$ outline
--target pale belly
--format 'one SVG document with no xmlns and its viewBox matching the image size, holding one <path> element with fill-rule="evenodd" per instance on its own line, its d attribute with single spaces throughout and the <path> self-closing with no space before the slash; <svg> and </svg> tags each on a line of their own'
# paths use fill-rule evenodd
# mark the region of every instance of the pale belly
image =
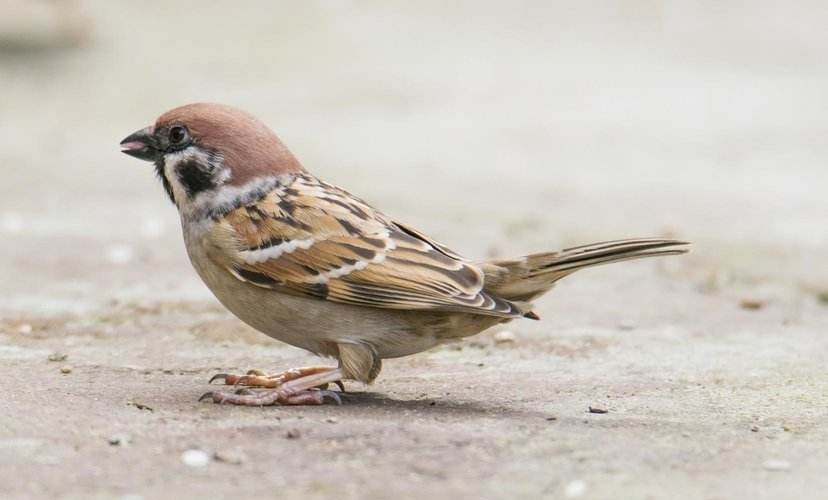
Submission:
<svg viewBox="0 0 828 500">
<path fill-rule="evenodd" d="M 226 270 L 216 265 L 203 253 L 196 253 L 198 249 L 189 248 L 190 259 L 197 272 L 219 301 L 243 322 L 273 338 L 321 355 L 335 356 L 336 350 L 331 344 L 344 343 L 364 343 L 373 346 L 379 358 L 390 358 L 404 356 L 427 350 L 442 342 L 433 327 L 443 315 L 345 305 L 315 298 L 292 295 L 260 287 L 240 281 Z M 436 321 L 423 320 L 429 316 L 434 316 Z"/>
</svg>

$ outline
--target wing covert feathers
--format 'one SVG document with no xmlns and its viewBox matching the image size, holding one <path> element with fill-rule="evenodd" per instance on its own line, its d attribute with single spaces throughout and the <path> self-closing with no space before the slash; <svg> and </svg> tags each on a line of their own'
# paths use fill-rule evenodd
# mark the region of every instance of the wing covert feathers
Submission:
<svg viewBox="0 0 828 500">
<path fill-rule="evenodd" d="M 484 275 L 481 269 L 445 247 L 410 228 L 394 222 L 361 200 L 334 186 L 322 182 L 307 174 L 300 174 L 286 185 L 278 187 L 259 200 L 231 211 L 218 220 L 210 235 L 211 242 L 221 248 L 222 265 L 237 278 L 265 288 L 355 305 L 393 309 L 458 311 L 506 317 L 519 317 L 528 313 L 518 305 L 490 294 L 484 290 Z"/>
</svg>

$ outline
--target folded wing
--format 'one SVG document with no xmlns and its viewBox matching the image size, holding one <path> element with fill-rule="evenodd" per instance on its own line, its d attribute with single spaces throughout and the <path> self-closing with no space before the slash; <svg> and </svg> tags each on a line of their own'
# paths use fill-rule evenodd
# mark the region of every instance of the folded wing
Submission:
<svg viewBox="0 0 828 500">
<path fill-rule="evenodd" d="M 524 314 L 516 304 L 489 294 L 483 290 L 484 276 L 480 268 L 414 230 L 393 221 L 343 190 L 304 173 L 254 203 L 238 208 L 225 215 L 214 228 L 210 236 L 211 243 L 221 249 L 216 260 L 238 279 L 269 289 L 354 305 L 394 309 L 458 311 L 506 317 L 518 317 Z"/>
</svg>

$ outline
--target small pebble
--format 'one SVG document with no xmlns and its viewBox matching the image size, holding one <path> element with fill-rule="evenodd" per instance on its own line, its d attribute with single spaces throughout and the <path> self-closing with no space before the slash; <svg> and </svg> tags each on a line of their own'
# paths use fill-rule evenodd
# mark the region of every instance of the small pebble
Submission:
<svg viewBox="0 0 828 500">
<path fill-rule="evenodd" d="M 564 493 L 567 498 L 577 498 L 582 496 L 586 492 L 587 488 L 586 483 L 582 480 L 573 480 L 567 484 L 565 488 Z"/>
<path fill-rule="evenodd" d="M 589 410 L 590 413 L 597 414 L 606 414 L 610 411 L 609 410 L 604 408 L 598 407 L 589 406 L 588 410 Z"/>
<path fill-rule="evenodd" d="M 198 449 L 189 449 L 181 454 L 181 461 L 186 465 L 190 467 L 204 467 L 211 461 L 210 456 L 205 451 Z"/>
<path fill-rule="evenodd" d="M 291 429 L 286 432 L 285 437 L 288 439 L 297 439 L 301 437 L 301 434 L 299 430 L 294 428 L 295 429 Z"/>
<path fill-rule="evenodd" d="M 515 334 L 512 332 L 507 330 L 503 330 L 495 333 L 494 338 L 495 343 L 499 344 L 506 343 L 510 343 L 515 342 Z"/>
<path fill-rule="evenodd" d="M 134 401 L 130 401 L 126 404 L 129 406 L 133 406 L 138 409 L 141 410 L 145 410 L 150 412 L 154 412 L 154 408 L 142 403 Z"/>
<path fill-rule="evenodd" d="M 750 429 L 751 432 L 759 432 L 759 427 L 755 425 L 752 425 Z"/>
<path fill-rule="evenodd" d="M 334 424 L 338 422 L 336 418 L 332 417 L 328 417 L 327 419 L 326 417 L 326 422 L 329 423 Z"/>
<path fill-rule="evenodd" d="M 555 416 L 550 416 L 545 418 L 546 421 L 556 421 L 557 419 L 557 417 Z"/>
<path fill-rule="evenodd" d="M 240 450 L 236 449 L 231 449 L 227 450 L 222 450 L 216 451 L 214 455 L 214 459 L 220 462 L 237 465 L 244 463 L 247 459 L 246 455 Z"/>
<path fill-rule="evenodd" d="M 784 460 L 776 459 L 769 459 L 762 464 L 763 468 L 770 471 L 785 471 L 790 470 L 791 466 L 790 462 Z"/>
<path fill-rule="evenodd" d="M 17 329 L 18 333 L 24 334 L 28 334 L 32 332 L 33 328 L 32 329 L 32 325 L 25 323 L 20 325 L 19 325 Z"/>
<path fill-rule="evenodd" d="M 62 366 L 60 369 L 60 373 L 65 374 L 70 374 L 72 371 L 72 367 L 68 366 Z"/>
<path fill-rule="evenodd" d="M 112 446 L 128 446 L 131 442 L 131 437 L 126 434 L 116 434 L 108 437 L 108 443 Z"/>
<path fill-rule="evenodd" d="M 748 310 L 758 310 L 762 308 L 765 304 L 763 301 L 747 299 L 742 299 L 739 304 L 741 308 Z"/>
<path fill-rule="evenodd" d="M 59 362 L 64 361 L 67 359 L 68 355 L 64 353 L 56 352 L 54 353 L 53 353 L 48 356 L 48 360 L 54 362 Z"/>
</svg>

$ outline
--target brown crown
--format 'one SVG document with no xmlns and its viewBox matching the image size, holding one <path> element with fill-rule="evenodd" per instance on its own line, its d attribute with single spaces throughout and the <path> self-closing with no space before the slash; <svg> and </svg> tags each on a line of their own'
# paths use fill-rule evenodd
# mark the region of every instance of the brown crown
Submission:
<svg viewBox="0 0 828 500">
<path fill-rule="evenodd" d="M 156 122 L 155 130 L 176 125 L 187 126 L 195 144 L 223 156 L 225 165 L 230 168 L 232 174 L 227 184 L 242 185 L 260 176 L 304 171 L 303 167 L 270 128 L 250 114 L 229 106 L 210 103 L 193 103 L 173 109 L 160 116 Z"/>
</svg>

